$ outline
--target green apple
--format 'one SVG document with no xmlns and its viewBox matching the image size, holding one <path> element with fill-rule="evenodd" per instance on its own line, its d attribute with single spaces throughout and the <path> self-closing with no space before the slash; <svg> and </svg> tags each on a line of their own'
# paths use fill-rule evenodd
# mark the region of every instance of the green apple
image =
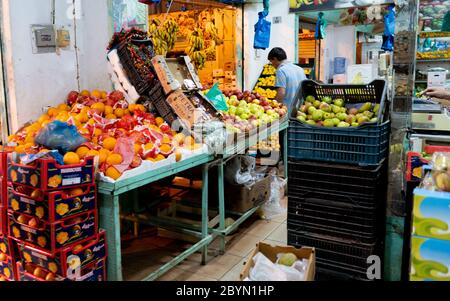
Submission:
<svg viewBox="0 0 450 301">
<path fill-rule="evenodd" d="M 236 111 L 235 109 L 235 114 L 239 116 L 243 114 L 244 114 L 244 108 L 242 107 L 237 107 Z"/>
<path fill-rule="evenodd" d="M 312 118 L 314 121 L 318 121 L 322 119 L 324 114 L 323 111 L 319 110 L 316 110 L 314 113 L 313 111 Z"/>
<path fill-rule="evenodd" d="M 342 113 L 346 113 L 347 111 L 348 110 L 344 107 L 342 107 L 340 112 Z"/>
<path fill-rule="evenodd" d="M 334 115 L 331 115 L 334 113 L 325 113 L 323 117 L 325 120 L 327 119 L 331 119 L 334 118 Z"/>
<path fill-rule="evenodd" d="M 317 109 L 313 106 L 310 106 L 308 109 L 308 114 L 312 115 Z"/>
<path fill-rule="evenodd" d="M 336 99 L 335 101 L 334 99 L 334 104 L 339 107 L 343 107 L 344 103 L 345 102 L 341 99 Z"/>
<path fill-rule="evenodd" d="M 336 126 L 342 128 L 350 127 L 350 124 L 346 122 L 342 121 Z"/>
<path fill-rule="evenodd" d="M 374 113 L 370 111 L 365 111 L 364 110 L 363 115 L 369 118 L 370 119 L 373 117 Z"/>
<path fill-rule="evenodd" d="M 247 107 L 247 102 L 245 100 L 241 100 L 239 103 L 239 107 Z"/>
<path fill-rule="evenodd" d="M 345 113 L 339 113 L 335 115 L 337 116 L 336 117 L 341 121 L 342 121 L 346 120 L 347 116 L 347 114 Z"/>
<path fill-rule="evenodd" d="M 335 126 L 337 126 L 340 122 L 341 121 L 337 118 L 333 118 L 332 120 Z"/>
<path fill-rule="evenodd" d="M 316 125 L 316 122 L 313 120 L 307 120 L 306 123 L 310 125 Z"/>
<path fill-rule="evenodd" d="M 229 114 L 231 115 L 235 115 L 237 110 L 237 108 L 233 106 L 229 107 Z"/>
<path fill-rule="evenodd" d="M 312 120 L 312 115 L 307 115 L 306 118 L 308 120 Z"/>
<path fill-rule="evenodd" d="M 354 127 L 358 127 L 359 125 L 359 123 L 355 122 L 351 123 L 351 126 Z"/>
<path fill-rule="evenodd" d="M 328 104 L 324 102 L 322 102 L 319 108 L 323 111 L 326 112 L 331 112 L 331 106 Z"/>
<path fill-rule="evenodd" d="M 331 119 L 326 119 L 325 121 L 324 119 L 323 126 L 326 127 L 334 127 L 335 125 L 333 120 Z"/>
<path fill-rule="evenodd" d="M 249 115 L 245 113 L 239 116 L 244 120 L 247 120 L 249 117 Z"/>
<path fill-rule="evenodd" d="M 328 104 L 331 104 L 332 100 L 331 97 L 325 97 L 321 100 L 324 102 Z"/>
<path fill-rule="evenodd" d="M 305 100 L 307 102 L 313 103 L 315 101 L 315 97 L 310 95 L 311 96 L 307 96 Z"/>
<path fill-rule="evenodd" d="M 363 116 L 359 118 L 358 119 L 357 121 L 360 125 L 365 123 L 369 121 L 368 117 L 367 116 Z"/>
<path fill-rule="evenodd" d="M 377 119 L 379 118 L 375 117 L 371 119 L 370 118 L 370 122 L 376 122 L 379 120 Z"/>
<path fill-rule="evenodd" d="M 341 112 L 341 108 L 335 105 L 332 105 L 332 109 L 333 113 L 335 113 L 336 114 Z"/>
<path fill-rule="evenodd" d="M 298 115 L 297 120 L 303 123 L 304 122 L 306 122 L 306 118 L 303 116 L 299 116 Z"/>
<path fill-rule="evenodd" d="M 313 104 L 313 106 L 317 109 L 320 107 L 321 103 L 319 100 L 315 100 Z"/>
</svg>

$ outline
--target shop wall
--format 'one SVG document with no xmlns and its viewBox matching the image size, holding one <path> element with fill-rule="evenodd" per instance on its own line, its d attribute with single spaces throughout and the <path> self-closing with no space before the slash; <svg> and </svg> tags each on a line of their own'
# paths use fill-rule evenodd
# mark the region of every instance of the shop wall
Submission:
<svg viewBox="0 0 450 301">
<path fill-rule="evenodd" d="M 334 57 L 345 57 L 347 60 L 347 65 L 351 65 L 355 63 L 355 55 L 356 39 L 355 26 L 342 26 L 328 25 L 327 28 L 327 35 L 325 41 L 325 47 L 323 55 L 324 59 L 324 67 L 326 71 L 325 76 L 325 80 L 332 78 L 334 70 L 333 71 Z"/>
<path fill-rule="evenodd" d="M 270 45 L 269 49 L 256 51 L 253 47 L 254 35 L 254 26 L 258 20 L 258 13 L 264 9 L 262 3 L 256 4 L 246 4 L 244 8 L 244 89 L 249 90 L 253 88 L 256 83 L 264 65 L 267 63 L 267 56 L 270 50 L 274 47 L 282 47 L 287 53 L 289 61 L 296 61 L 295 48 L 295 19 L 295 14 L 289 14 L 289 1 L 271 1 L 270 6 L 270 12 L 268 18 L 272 23 L 272 31 Z M 282 17 L 281 23 L 277 24 L 273 24 L 273 17 Z"/>
<path fill-rule="evenodd" d="M 75 0 L 76 6 L 76 18 L 78 57 L 77 61 L 75 49 L 75 38 L 73 12 L 73 2 L 56 0 L 55 11 L 55 24 L 57 28 L 65 27 L 69 30 L 71 37 L 71 44 L 69 49 L 47 54 L 33 54 L 32 48 L 31 29 L 31 24 L 52 24 L 52 0 L 2 0 L 3 12 L 9 12 L 3 22 L 5 54 L 5 59 L 7 66 L 8 94 L 11 130 L 15 131 L 28 121 L 35 120 L 42 112 L 42 107 L 55 105 L 62 102 L 69 91 L 78 89 L 78 83 L 81 88 L 92 89 L 97 88 L 109 90 L 111 86 L 106 70 L 106 54 L 105 49 L 110 35 L 109 31 L 108 20 L 107 0 L 90 1 L 86 0 Z"/>
</svg>

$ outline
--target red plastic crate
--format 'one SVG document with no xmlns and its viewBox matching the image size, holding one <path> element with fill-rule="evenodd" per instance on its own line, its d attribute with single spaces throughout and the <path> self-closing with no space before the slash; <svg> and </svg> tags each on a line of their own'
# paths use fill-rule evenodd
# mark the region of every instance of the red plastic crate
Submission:
<svg viewBox="0 0 450 301">
<path fill-rule="evenodd" d="M 81 269 L 79 275 L 75 275 L 71 277 L 63 277 L 58 275 L 54 275 L 54 281 L 106 281 L 106 258 L 104 258 L 92 263 Z M 19 262 L 16 264 L 19 277 L 19 281 L 46 281 L 45 279 L 37 277 L 31 273 L 31 270 L 39 267 L 30 263 L 26 268 L 22 262 Z M 51 271 L 41 268 L 44 275 L 48 275 Z M 25 271 L 28 267 L 29 271 Z"/>
<path fill-rule="evenodd" d="M 98 229 L 97 210 L 82 213 L 77 215 L 54 223 L 50 223 L 39 221 L 37 227 L 30 227 L 28 224 L 22 223 L 17 220 L 20 215 L 24 216 L 26 220 L 34 218 L 33 216 L 11 212 L 8 213 L 9 227 L 9 236 L 20 243 L 35 247 L 40 250 L 50 252 L 54 254 L 66 247 L 77 243 L 95 235 Z"/>
<path fill-rule="evenodd" d="M 9 234 L 8 233 L 7 220 L 7 208 L 2 206 L 0 206 L 0 236 Z"/>
<path fill-rule="evenodd" d="M 15 212 L 27 214 L 37 217 L 42 221 L 52 223 L 85 212 L 95 210 L 97 209 L 96 186 L 95 184 L 92 185 L 80 187 L 83 191 L 81 194 L 73 196 L 69 195 L 70 190 L 43 192 L 41 196 L 31 197 L 34 189 L 29 187 L 23 187 L 15 185 L 11 185 L 8 190 L 8 210 L 11 212 Z"/>
<path fill-rule="evenodd" d="M 12 183 L 39 189 L 43 191 L 52 191 L 77 187 L 81 185 L 91 185 L 95 183 L 95 176 L 94 157 L 89 157 L 84 159 L 84 162 L 74 165 L 60 165 L 53 159 L 40 159 L 29 165 L 24 165 L 16 163 L 12 160 L 14 153 L 8 155 L 8 180 Z"/>
<path fill-rule="evenodd" d="M 105 231 L 101 230 L 98 234 L 83 241 L 75 246 L 82 246 L 76 250 L 74 245 L 65 248 L 55 254 L 44 252 L 35 248 L 19 243 L 18 249 L 20 260 L 25 263 L 31 263 L 50 271 L 55 274 L 66 277 L 70 266 L 74 267 L 79 266 L 82 268 L 107 256 L 107 252 L 105 235 Z"/>
</svg>

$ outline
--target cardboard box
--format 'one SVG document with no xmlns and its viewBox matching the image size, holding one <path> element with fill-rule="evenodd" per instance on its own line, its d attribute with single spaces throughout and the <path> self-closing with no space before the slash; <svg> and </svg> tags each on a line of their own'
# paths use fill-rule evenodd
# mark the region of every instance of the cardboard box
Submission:
<svg viewBox="0 0 450 301">
<path fill-rule="evenodd" d="M 413 224 L 413 235 L 445 240 L 450 242 L 450 193 L 446 192 L 439 192 L 416 188 L 414 191 Z"/>
<path fill-rule="evenodd" d="M 223 69 L 214 69 L 213 72 L 213 77 L 222 77 L 224 76 L 224 72 Z"/>
<path fill-rule="evenodd" d="M 181 88 L 181 84 L 175 77 L 170 70 L 169 66 L 167 63 L 166 59 L 162 56 L 155 56 L 152 60 L 152 64 L 155 71 L 160 82 L 163 87 L 164 91 L 166 95 Z"/>
<path fill-rule="evenodd" d="M 448 272 L 450 269 L 450 241 L 447 241 L 430 238 L 416 236 L 412 236 L 410 277 L 410 281 L 450 281 L 450 276 L 448 276 Z"/>
<path fill-rule="evenodd" d="M 303 247 L 299 249 L 295 248 L 291 246 L 273 246 L 266 243 L 261 242 L 257 244 L 255 249 L 250 256 L 243 269 L 240 275 L 240 280 L 242 281 L 249 276 L 250 270 L 254 265 L 253 258 L 258 252 L 260 252 L 273 262 L 275 262 L 277 258 L 277 254 L 282 253 L 294 253 L 298 259 L 308 259 L 309 265 L 306 270 L 305 279 L 307 281 L 314 281 L 315 275 L 315 248 L 307 248 Z"/>
<path fill-rule="evenodd" d="M 370 64 L 360 64 L 356 65 L 351 65 L 347 67 L 347 76 L 346 76 L 348 85 L 349 84 L 368 84 L 374 80 L 375 76 L 375 70 L 374 65 Z"/>
<path fill-rule="evenodd" d="M 234 71 L 235 69 L 235 63 L 233 62 L 226 62 L 224 65 L 224 70 L 227 71 Z"/>
<path fill-rule="evenodd" d="M 231 71 L 226 71 L 224 72 L 225 74 L 225 78 L 232 78 L 233 76 L 233 72 Z"/>
<path fill-rule="evenodd" d="M 202 83 L 201 85 L 200 79 L 192 62 L 189 56 L 182 56 L 175 59 L 166 59 L 169 68 L 174 77 L 182 86 L 183 90 L 187 91 L 192 90 L 202 90 L 203 88 Z"/>
</svg>

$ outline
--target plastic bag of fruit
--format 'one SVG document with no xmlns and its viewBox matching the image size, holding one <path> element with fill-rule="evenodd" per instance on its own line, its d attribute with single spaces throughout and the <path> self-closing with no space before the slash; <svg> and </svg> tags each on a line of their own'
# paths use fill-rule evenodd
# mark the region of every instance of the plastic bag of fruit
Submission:
<svg viewBox="0 0 450 301">
<path fill-rule="evenodd" d="M 35 142 L 48 148 L 60 151 L 61 153 L 65 153 L 76 149 L 82 144 L 86 142 L 86 140 L 83 136 L 79 134 L 76 126 L 70 125 L 64 122 L 58 121 L 54 121 L 47 124 L 38 134 L 35 139 Z"/>
<path fill-rule="evenodd" d="M 450 153 L 438 152 L 433 154 L 432 161 L 432 170 L 431 174 L 434 186 L 436 190 L 441 191 L 450 192 Z"/>
</svg>

